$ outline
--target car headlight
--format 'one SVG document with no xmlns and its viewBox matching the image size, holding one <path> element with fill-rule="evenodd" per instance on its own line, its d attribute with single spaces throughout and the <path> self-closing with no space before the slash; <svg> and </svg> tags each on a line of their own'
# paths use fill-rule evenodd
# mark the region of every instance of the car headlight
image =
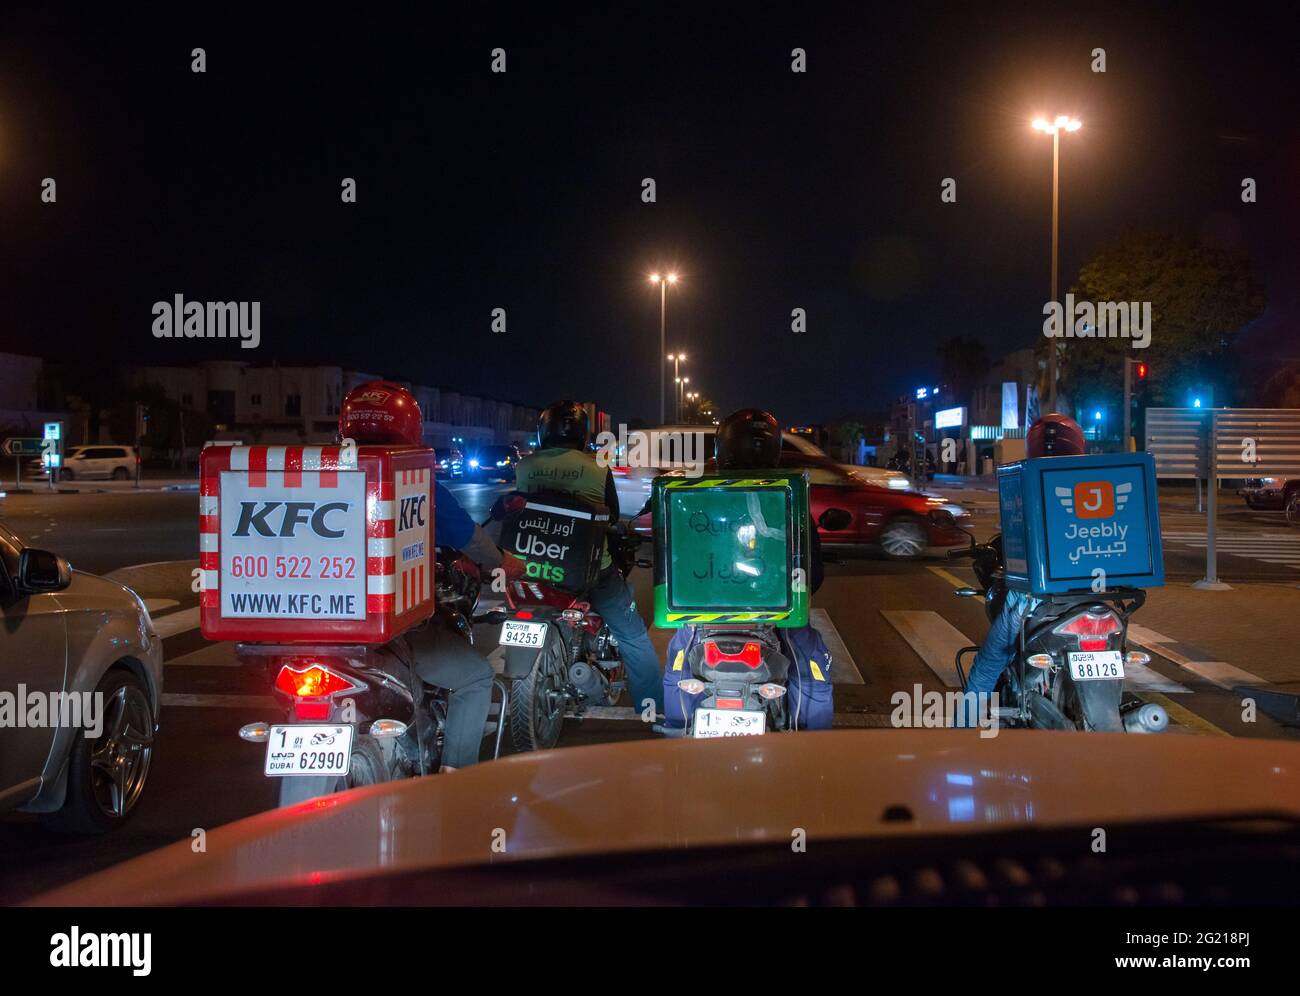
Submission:
<svg viewBox="0 0 1300 996">
<path fill-rule="evenodd" d="M 905 478 L 890 477 L 887 481 L 887 487 L 891 489 L 907 489 L 910 485 L 909 481 Z"/>
<path fill-rule="evenodd" d="M 475 458 L 471 458 L 469 461 L 469 466 L 472 468 L 478 468 L 480 464 L 479 465 L 479 460 Z"/>
</svg>

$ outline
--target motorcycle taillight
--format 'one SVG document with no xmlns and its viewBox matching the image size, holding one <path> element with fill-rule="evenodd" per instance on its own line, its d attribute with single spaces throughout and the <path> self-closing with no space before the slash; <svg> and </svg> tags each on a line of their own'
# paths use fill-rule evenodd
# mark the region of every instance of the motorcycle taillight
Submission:
<svg viewBox="0 0 1300 996">
<path fill-rule="evenodd" d="M 286 694 L 300 698 L 326 698 L 339 692 L 357 689 L 356 685 L 339 675 L 317 664 L 296 667 L 290 664 L 283 664 L 274 682 L 274 688 Z"/>
<path fill-rule="evenodd" d="M 710 667 L 715 667 L 724 660 L 739 661 L 751 668 L 758 668 L 761 663 L 761 648 L 757 642 L 746 642 L 738 652 L 728 652 L 723 650 L 716 641 L 708 640 L 704 644 L 704 653 L 705 663 Z"/>
<path fill-rule="evenodd" d="M 1117 614 L 1108 609 L 1098 611 L 1091 609 L 1073 617 L 1055 628 L 1052 632 L 1057 635 L 1071 636 L 1076 637 L 1080 651 L 1099 651 L 1106 650 L 1109 644 L 1108 637 L 1123 632 L 1123 625 Z"/>
</svg>

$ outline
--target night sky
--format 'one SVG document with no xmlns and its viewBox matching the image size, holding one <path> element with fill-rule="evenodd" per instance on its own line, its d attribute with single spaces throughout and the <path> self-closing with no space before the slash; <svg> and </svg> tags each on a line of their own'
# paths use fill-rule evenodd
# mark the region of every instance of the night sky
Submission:
<svg viewBox="0 0 1300 996">
<path fill-rule="evenodd" d="M 687 351 L 692 382 L 724 408 L 764 404 L 790 423 L 867 410 L 937 374 L 936 344 L 958 331 L 982 339 L 993 355 L 1037 343 L 1049 286 L 1051 140 L 1028 128 L 1033 115 L 1076 114 L 1085 127 L 1062 141 L 1062 291 L 1090 252 L 1128 227 L 1173 224 L 1212 241 L 1249 247 L 1271 306 L 1244 346 L 1300 356 L 1299 36 L 1293 18 L 1243 6 L 1123 5 L 1105 13 L 1078 13 L 1076 4 L 959 8 L 904 3 L 760 14 L 765 5 L 638 8 L 634 15 L 543 5 L 538 15 L 469 13 L 470 5 L 438 7 L 438 16 L 356 17 L 315 5 L 291 21 L 223 5 L 207 16 L 8 12 L 0 26 L 0 348 L 96 366 L 118 361 L 182 363 L 211 358 L 339 364 L 535 405 L 563 395 L 596 400 L 620 418 L 654 417 L 658 404 L 658 296 L 645 274 L 672 265 L 684 279 L 670 294 L 668 347 Z M 261 348 L 151 336 L 151 303 L 179 293 L 193 300 L 261 300 Z M 1242 177 L 1258 179 L 1260 203 L 1240 203 Z M 358 203 L 340 203 L 341 178 L 357 179 Z M 942 178 L 958 180 L 957 204 L 940 203 Z M 57 204 L 40 203 L 41 178 L 57 180 Z M 508 333 L 490 333 L 490 311 L 507 309 Z M 807 49 L 808 73 L 790 72 L 793 47 Z M 506 48 L 508 72 L 490 73 L 490 51 Z M 658 203 L 641 203 L 641 178 L 656 179 Z M 190 72 L 192 47 L 206 48 L 207 73 Z M 794 307 L 807 309 L 807 334 L 789 331 Z M 1106 48 L 1107 73 L 1090 72 L 1092 48 Z"/>
</svg>

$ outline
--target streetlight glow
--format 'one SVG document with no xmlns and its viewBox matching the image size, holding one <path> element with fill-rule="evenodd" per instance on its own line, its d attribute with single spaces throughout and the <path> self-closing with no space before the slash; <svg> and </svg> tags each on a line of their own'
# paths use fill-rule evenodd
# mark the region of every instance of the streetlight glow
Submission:
<svg viewBox="0 0 1300 996">
<path fill-rule="evenodd" d="M 677 282 L 678 276 L 676 273 L 671 273 L 667 275 L 667 279 L 670 284 L 674 284 Z"/>
<path fill-rule="evenodd" d="M 649 282 L 657 284 L 661 281 L 661 276 L 657 273 L 653 273 L 649 275 Z"/>
</svg>

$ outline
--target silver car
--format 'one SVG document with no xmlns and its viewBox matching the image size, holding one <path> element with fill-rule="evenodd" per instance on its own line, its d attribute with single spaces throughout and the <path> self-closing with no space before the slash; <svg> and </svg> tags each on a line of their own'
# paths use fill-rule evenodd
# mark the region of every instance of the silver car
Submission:
<svg viewBox="0 0 1300 996">
<path fill-rule="evenodd" d="M 76 832 L 103 832 L 123 823 L 140 800 L 151 765 L 161 704 L 163 647 L 142 600 L 128 588 L 103 578 L 73 571 L 66 560 L 47 551 L 24 546 L 17 536 L 0 524 L 0 758 L 0 812 L 16 809 L 38 813 L 51 828 Z"/>
</svg>

